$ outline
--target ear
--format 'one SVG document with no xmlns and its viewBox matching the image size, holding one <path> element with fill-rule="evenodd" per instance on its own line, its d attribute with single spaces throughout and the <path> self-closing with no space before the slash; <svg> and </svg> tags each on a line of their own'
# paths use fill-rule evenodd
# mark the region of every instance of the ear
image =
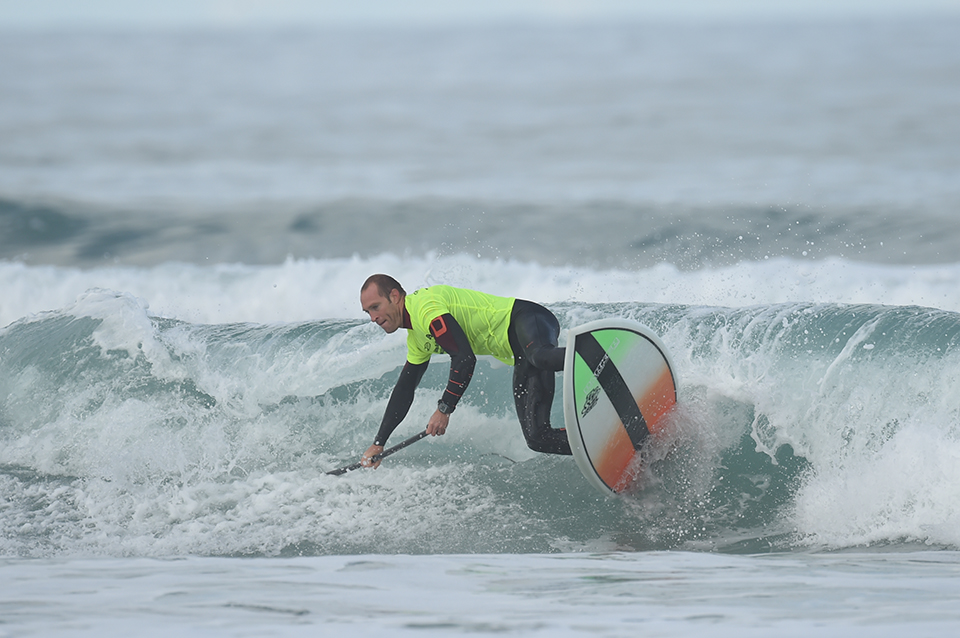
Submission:
<svg viewBox="0 0 960 638">
<path fill-rule="evenodd" d="M 400 291 L 395 288 L 391 290 L 389 298 L 392 304 L 396 305 L 399 301 L 401 296 Z"/>
</svg>

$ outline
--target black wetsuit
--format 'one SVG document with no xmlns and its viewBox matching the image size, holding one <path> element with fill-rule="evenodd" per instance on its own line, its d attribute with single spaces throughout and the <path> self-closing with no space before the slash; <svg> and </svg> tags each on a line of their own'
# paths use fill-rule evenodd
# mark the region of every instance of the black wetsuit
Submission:
<svg viewBox="0 0 960 638">
<path fill-rule="evenodd" d="M 555 373 L 563 370 L 565 350 L 558 346 L 560 328 L 558 320 L 549 310 L 533 302 L 516 299 L 511 313 L 508 337 L 515 360 L 513 379 L 513 391 L 516 409 L 528 447 L 538 452 L 571 455 L 565 432 L 551 427 L 550 414 L 555 393 Z M 451 371 L 442 401 L 452 409 L 457 405 L 472 376 L 476 361 L 476 357 L 462 328 L 451 314 L 443 314 L 430 329 L 438 345 L 451 356 Z M 413 364 L 408 361 L 404 366 L 390 399 L 374 443 L 382 446 L 406 415 L 414 399 L 414 393 L 429 363 Z M 405 316 L 405 327 L 409 327 L 409 317 Z"/>
<path fill-rule="evenodd" d="M 550 415 L 555 392 L 555 373 L 564 369 L 565 349 L 558 347 L 560 328 L 558 320 L 549 310 L 535 303 L 519 299 L 514 303 L 508 335 L 515 358 L 515 365 L 513 377 L 513 392 L 517 412 L 528 447 L 539 452 L 570 455 L 571 451 L 564 431 L 552 428 Z"/>
</svg>

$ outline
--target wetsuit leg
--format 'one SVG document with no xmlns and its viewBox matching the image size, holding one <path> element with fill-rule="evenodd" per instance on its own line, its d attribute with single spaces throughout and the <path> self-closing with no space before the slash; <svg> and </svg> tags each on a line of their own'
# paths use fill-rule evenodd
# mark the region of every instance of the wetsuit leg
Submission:
<svg viewBox="0 0 960 638">
<path fill-rule="evenodd" d="M 565 349 L 558 347 L 559 323 L 554 315 L 547 309 L 528 301 L 516 300 L 511 319 L 509 336 L 515 357 L 513 381 L 514 398 L 518 416 L 528 447 L 538 452 L 569 455 L 571 452 L 565 431 L 551 428 L 550 416 L 555 390 L 555 372 L 563 369 Z"/>
</svg>

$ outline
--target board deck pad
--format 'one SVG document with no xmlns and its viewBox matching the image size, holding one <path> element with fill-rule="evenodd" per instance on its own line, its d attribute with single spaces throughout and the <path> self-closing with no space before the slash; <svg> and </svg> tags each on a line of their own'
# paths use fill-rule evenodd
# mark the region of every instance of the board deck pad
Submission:
<svg viewBox="0 0 960 638">
<path fill-rule="evenodd" d="M 563 386 L 564 417 L 567 435 L 575 461 L 587 480 L 605 494 L 618 494 L 636 487 L 635 478 L 639 456 L 652 435 L 661 435 L 667 424 L 666 416 L 676 403 L 677 395 L 673 369 L 666 350 L 659 338 L 648 328 L 636 322 L 622 319 L 604 319 L 577 327 L 568 331 Z"/>
</svg>

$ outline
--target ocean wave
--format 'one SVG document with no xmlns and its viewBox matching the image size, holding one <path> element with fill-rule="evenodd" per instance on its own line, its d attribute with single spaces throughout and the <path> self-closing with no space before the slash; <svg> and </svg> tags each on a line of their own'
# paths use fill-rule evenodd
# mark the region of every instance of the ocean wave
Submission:
<svg viewBox="0 0 960 638">
<path fill-rule="evenodd" d="M 245 323 L 201 324 L 154 315 L 131 294 L 95 289 L 67 307 L 21 319 L 0 331 L 0 553 L 7 555 L 279 555 L 345 553 L 528 552 L 666 549 L 671 548 L 753 551 L 916 543 L 958 547 L 954 516 L 959 407 L 951 398 L 960 373 L 960 314 L 931 308 L 803 303 L 768 304 L 738 308 L 633 302 L 567 302 L 551 304 L 565 328 L 609 315 L 640 320 L 659 333 L 674 359 L 680 389 L 676 436 L 653 456 L 644 490 L 625 498 L 607 499 L 593 492 L 570 459 L 534 454 L 525 448 L 512 408 L 509 368 L 490 360 L 481 363 L 448 435 L 413 445 L 385 462 L 381 469 L 333 477 L 324 472 L 355 460 L 373 436 L 403 358 L 403 341 L 360 319 L 334 319 L 276 324 Z M 427 419 L 447 371 L 440 361 L 432 365 L 398 439 Z"/>
<path fill-rule="evenodd" d="M 643 269 L 665 262 L 684 270 L 708 269 L 773 258 L 804 260 L 844 259 L 885 264 L 952 264 L 957 253 L 956 240 L 940 209 L 840 205 L 824 208 L 796 205 L 661 205 L 624 200 L 550 201 L 510 201 L 425 197 L 402 200 L 347 198 L 308 204 L 260 203 L 223 209 L 168 208 L 139 204 L 129 210 L 58 200 L 0 199 L 0 260 L 15 260 L 37 265 L 92 268 L 113 264 L 151 268 L 169 262 L 197 264 L 242 263 L 252 266 L 279 264 L 285 260 L 367 258 L 396 250 L 396 238 L 402 237 L 406 254 L 474 254 L 482 258 L 530 261 L 549 266 Z"/>
</svg>

